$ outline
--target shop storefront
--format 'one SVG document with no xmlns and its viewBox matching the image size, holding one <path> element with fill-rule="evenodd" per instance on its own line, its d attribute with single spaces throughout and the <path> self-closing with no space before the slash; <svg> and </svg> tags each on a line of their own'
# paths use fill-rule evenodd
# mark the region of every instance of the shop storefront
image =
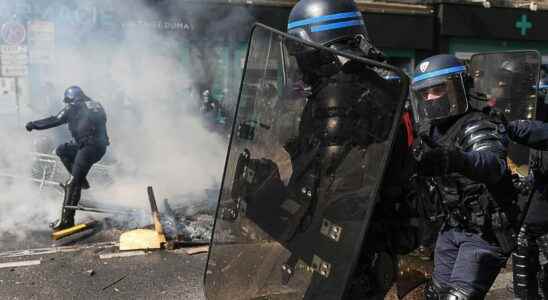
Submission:
<svg viewBox="0 0 548 300">
<path fill-rule="evenodd" d="M 475 5 L 463 5 L 441 4 L 439 8 L 440 28 L 440 35 L 439 40 L 440 52 L 448 52 L 466 60 L 472 54 L 478 52 L 507 50 L 530 49 L 538 50 L 543 55 L 544 61 L 548 60 L 548 33 L 546 29 L 548 25 L 548 11 L 532 11 L 528 9 L 514 8 L 486 8 Z"/>
</svg>

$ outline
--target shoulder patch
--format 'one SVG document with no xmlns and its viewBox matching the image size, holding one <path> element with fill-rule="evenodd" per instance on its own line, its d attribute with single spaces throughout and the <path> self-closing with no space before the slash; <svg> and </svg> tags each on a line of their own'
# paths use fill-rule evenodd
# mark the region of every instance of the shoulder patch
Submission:
<svg viewBox="0 0 548 300">
<path fill-rule="evenodd" d="M 95 101 L 86 101 L 85 103 L 87 108 L 92 111 L 97 112 L 102 110 L 102 107 L 100 103 Z"/>
</svg>

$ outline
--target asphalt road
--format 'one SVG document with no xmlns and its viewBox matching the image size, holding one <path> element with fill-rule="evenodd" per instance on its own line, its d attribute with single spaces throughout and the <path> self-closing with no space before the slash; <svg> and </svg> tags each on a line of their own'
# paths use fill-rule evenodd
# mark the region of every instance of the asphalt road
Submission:
<svg viewBox="0 0 548 300">
<path fill-rule="evenodd" d="M 9 236 L 0 237 L 0 299 L 190 299 L 204 299 L 202 279 L 207 257 L 206 253 L 191 255 L 185 253 L 186 249 L 151 251 L 129 252 L 131 256 L 123 257 L 112 257 L 120 254 L 116 242 L 121 231 L 110 229 L 78 241 L 65 240 L 54 244 L 49 236 L 49 231 L 29 233 L 29 238 L 22 240 L 16 240 Z M 508 267 L 502 271 L 486 299 L 511 299 L 511 268 Z M 415 263 L 411 260 L 407 265 L 427 273 L 431 272 L 431 262 Z M 423 299 L 421 286 L 405 297 L 404 300 L 414 300 Z M 21 262 L 25 264 L 35 264 L 28 266 L 7 266 L 6 263 Z M 397 299 L 393 290 L 385 299 L 392 300 Z"/>
<path fill-rule="evenodd" d="M 170 251 L 164 250 L 145 252 L 130 252 L 133 256 L 123 257 L 107 257 L 120 254 L 116 244 L 119 234 L 117 230 L 108 230 L 68 246 L 70 239 L 55 243 L 49 237 L 50 231 L 30 233 L 27 239 L 19 241 L 4 235 L 0 240 L 0 299 L 191 299 L 205 299 L 203 292 L 202 277 L 204 272 L 207 254 L 187 255 L 184 249 Z M 14 262 L 36 265 L 11 267 L 6 264 Z"/>
</svg>

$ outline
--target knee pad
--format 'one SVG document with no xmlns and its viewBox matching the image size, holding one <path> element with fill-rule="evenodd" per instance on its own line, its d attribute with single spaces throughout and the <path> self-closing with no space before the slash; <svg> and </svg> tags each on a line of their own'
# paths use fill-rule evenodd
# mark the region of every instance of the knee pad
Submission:
<svg viewBox="0 0 548 300">
<path fill-rule="evenodd" d="M 537 295 L 538 285 L 537 281 L 538 263 L 538 249 L 534 238 L 527 229 L 527 225 L 524 225 L 520 230 L 518 237 L 518 243 L 517 248 L 512 255 L 513 283 L 514 297 L 521 299 L 529 299 Z"/>
</svg>

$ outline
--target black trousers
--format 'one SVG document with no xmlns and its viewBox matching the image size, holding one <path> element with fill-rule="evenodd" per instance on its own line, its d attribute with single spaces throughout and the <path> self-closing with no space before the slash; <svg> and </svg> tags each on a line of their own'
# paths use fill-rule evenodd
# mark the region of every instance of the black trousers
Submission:
<svg viewBox="0 0 548 300">
<path fill-rule="evenodd" d="M 88 145 L 80 146 L 77 144 L 72 142 L 59 145 L 56 150 L 56 153 L 59 157 L 73 178 L 72 184 L 76 186 L 81 186 L 83 181 L 86 177 L 92 166 L 102 158 L 106 151 L 106 145 Z"/>
<path fill-rule="evenodd" d="M 437 239 L 434 257 L 434 264 L 433 279 L 443 288 L 460 288 L 472 294 L 481 295 L 485 295 L 493 283 L 501 268 L 505 266 L 506 256 L 502 254 L 500 247 L 493 245 L 481 238 L 479 234 L 465 231 L 453 228 L 448 228 L 441 231 Z"/>
</svg>

